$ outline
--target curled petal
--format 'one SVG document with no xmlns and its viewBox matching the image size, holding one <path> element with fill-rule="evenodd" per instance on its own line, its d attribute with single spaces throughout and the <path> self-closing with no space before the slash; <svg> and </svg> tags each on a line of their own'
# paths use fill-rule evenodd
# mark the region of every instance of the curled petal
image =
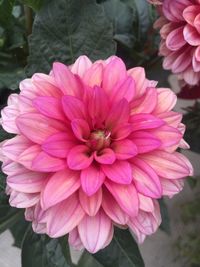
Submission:
<svg viewBox="0 0 200 267">
<path fill-rule="evenodd" d="M 93 155 L 90 155 L 90 151 L 88 147 L 83 145 L 79 145 L 72 148 L 69 153 L 67 159 L 67 163 L 70 169 L 75 170 L 80 170 L 88 168 L 91 164 L 93 160 Z"/>
</svg>

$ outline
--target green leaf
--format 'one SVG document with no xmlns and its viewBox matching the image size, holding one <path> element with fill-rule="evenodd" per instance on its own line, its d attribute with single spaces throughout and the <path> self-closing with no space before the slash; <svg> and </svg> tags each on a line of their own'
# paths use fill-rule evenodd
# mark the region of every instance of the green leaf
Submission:
<svg viewBox="0 0 200 267">
<path fill-rule="evenodd" d="M 44 0 L 21 0 L 22 3 L 30 7 L 36 11 L 37 11 L 41 8 L 43 3 L 44 3 Z"/>
<path fill-rule="evenodd" d="M 117 228 L 116 227 L 114 236 L 112 241 L 110 245 L 101 251 L 95 254 L 94 255 L 94 256 L 99 263 L 106 267 L 144 267 L 144 263 L 141 256 L 140 252 L 136 243 L 132 236 L 128 230 L 122 230 Z"/>
<path fill-rule="evenodd" d="M 9 24 L 12 13 L 12 11 L 15 0 L 0 0 L 0 24 L 4 26 L 5 27 L 7 27 Z"/>
<path fill-rule="evenodd" d="M 73 266 L 70 256 L 69 248 L 67 244 L 67 239 L 66 237 L 59 239 L 52 239 L 48 237 L 45 235 L 41 235 L 35 234 L 29 227 L 29 229 L 26 234 L 22 245 L 22 267 L 69 267 Z"/>
<path fill-rule="evenodd" d="M 128 47 L 131 48 L 133 47 L 134 37 L 132 33 L 133 16 L 133 12 L 132 8 L 127 5 L 119 0 L 110 0 L 102 3 L 106 14 L 109 20 L 112 22 L 114 31 L 114 39 L 119 42 Z"/>
<path fill-rule="evenodd" d="M 36 72 L 49 72 L 54 61 L 59 61 L 68 64 L 73 63 L 77 57 L 84 54 L 88 56 L 91 60 L 104 59 L 113 54 L 115 54 L 116 50 L 115 42 L 113 40 L 113 29 L 112 25 L 108 20 L 101 5 L 97 4 L 95 0 L 48 0 L 46 3 L 37 14 L 33 26 L 33 33 L 30 38 L 29 42 L 30 50 L 30 55 L 28 59 L 27 73 L 29 76 Z"/>
<path fill-rule="evenodd" d="M 15 209 L 11 207 L 8 205 L 0 205 L 0 233 L 4 232 L 6 230 L 15 224 L 23 215 L 23 211 L 21 210 Z"/>
<path fill-rule="evenodd" d="M 77 267 L 103 267 L 100 263 L 96 261 L 94 257 L 85 250 L 82 255 L 78 263 Z"/>
<path fill-rule="evenodd" d="M 23 69 L 21 68 L 16 68 L 18 69 L 13 69 L 9 71 L 7 70 L 6 72 L 5 70 L 3 71 L 0 70 L 0 89 L 7 88 L 14 90 L 18 89 L 19 85 L 19 82 L 25 78 L 25 74 Z"/>
<path fill-rule="evenodd" d="M 167 206 L 164 200 L 165 199 L 160 199 L 159 201 L 161 214 L 162 220 L 162 222 L 160 226 L 160 229 L 169 234 L 170 234 L 171 231 L 170 226 L 170 220 Z"/>
<path fill-rule="evenodd" d="M 19 248 L 23 247 L 22 246 L 22 243 L 26 232 L 29 226 L 30 226 L 29 222 L 25 221 L 24 217 L 23 219 L 22 217 L 21 220 L 19 220 L 16 224 L 11 227 L 10 226 L 10 230 L 12 234 L 14 239 L 14 243 L 13 245 Z"/>
</svg>

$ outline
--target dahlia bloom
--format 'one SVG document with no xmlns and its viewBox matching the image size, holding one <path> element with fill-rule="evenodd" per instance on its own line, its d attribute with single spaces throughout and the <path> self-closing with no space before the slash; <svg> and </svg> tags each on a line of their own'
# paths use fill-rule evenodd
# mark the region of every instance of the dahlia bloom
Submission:
<svg viewBox="0 0 200 267">
<path fill-rule="evenodd" d="M 112 240 L 114 226 L 129 227 L 137 237 L 139 242 L 143 241 L 146 235 L 150 235 L 155 232 L 161 222 L 160 210 L 157 200 L 163 196 L 172 196 L 180 191 L 183 186 L 183 178 L 192 173 L 192 168 L 188 160 L 175 150 L 179 147 L 187 148 L 187 144 L 183 140 L 184 126 L 181 122 L 181 114 L 171 111 L 176 102 L 176 95 L 167 88 L 156 88 L 157 83 L 146 79 L 144 69 L 139 67 L 127 70 L 121 59 L 115 56 L 92 63 L 86 56 L 80 56 L 73 65 L 68 67 L 60 63 L 54 63 L 53 68 L 49 75 L 37 73 L 30 79 L 26 79 L 20 83 L 20 95 L 12 94 L 8 100 L 8 106 L 2 110 L 2 126 L 7 132 L 16 134 L 15 138 L 1 142 L 1 158 L 3 162 L 3 172 L 8 175 L 7 180 L 7 192 L 10 196 L 10 205 L 19 208 L 26 208 L 25 216 L 28 221 L 32 221 L 33 230 L 38 233 L 45 233 L 54 238 L 69 234 L 69 243 L 75 248 L 80 249 L 84 246 L 89 252 L 94 253 L 108 245 Z"/>
<path fill-rule="evenodd" d="M 163 0 L 161 8 L 159 9 L 161 13 L 161 17 L 155 22 L 155 27 L 160 28 L 161 42 L 159 51 L 160 55 L 164 56 L 163 67 L 164 69 L 169 70 L 178 75 L 179 78 L 183 80 L 190 85 L 197 85 L 200 80 L 200 0 Z"/>
</svg>

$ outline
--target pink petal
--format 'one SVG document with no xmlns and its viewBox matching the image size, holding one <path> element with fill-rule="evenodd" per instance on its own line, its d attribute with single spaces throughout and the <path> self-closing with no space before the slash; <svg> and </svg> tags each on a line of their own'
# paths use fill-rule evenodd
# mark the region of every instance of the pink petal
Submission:
<svg viewBox="0 0 200 267">
<path fill-rule="evenodd" d="M 71 231 L 80 223 L 84 216 L 84 212 L 81 207 L 78 198 L 79 197 L 75 194 L 74 194 L 68 198 L 60 203 L 57 204 L 49 209 L 48 214 L 47 229 L 47 233 L 50 237 L 55 238 L 65 235 Z"/>
<path fill-rule="evenodd" d="M 143 161 L 138 159 L 133 159 L 132 162 L 132 173 L 134 182 L 138 192 L 146 196 L 154 198 L 160 198 L 162 195 L 162 190 L 159 178 L 154 170 L 147 164 Z"/>
<path fill-rule="evenodd" d="M 61 63 L 54 63 L 53 66 L 53 73 L 55 78 L 56 84 L 57 82 L 59 89 L 60 87 L 64 95 L 69 95 L 78 97 L 82 97 L 83 90 L 82 89 L 82 85 L 77 77 L 70 71 L 68 67 Z"/>
<path fill-rule="evenodd" d="M 47 175 L 45 174 L 35 172 L 31 172 L 27 170 L 26 171 L 26 172 L 18 174 L 16 174 L 12 176 L 8 176 L 7 181 L 8 186 L 14 190 L 24 193 L 37 193 L 41 191 L 44 184 L 46 180 Z"/>
<path fill-rule="evenodd" d="M 107 96 L 103 90 L 103 89 L 97 86 L 95 86 L 92 91 L 92 96 L 91 94 L 90 100 L 88 104 L 88 111 L 90 115 L 94 122 L 100 124 L 100 126 L 107 116 L 109 109 L 108 103 Z"/>
<path fill-rule="evenodd" d="M 96 216 L 91 217 L 89 216 L 85 216 L 78 226 L 78 229 L 81 240 L 85 248 L 91 253 L 95 253 L 99 250 L 102 249 L 110 236 L 110 232 L 112 232 L 112 225 L 111 221 L 103 211 L 104 210 L 100 210 L 96 215 Z"/>
<path fill-rule="evenodd" d="M 144 160 L 155 170 L 158 175 L 164 178 L 171 179 L 177 179 L 181 178 L 186 177 L 190 174 L 190 169 L 186 161 L 181 158 L 180 153 L 170 153 L 162 151 L 155 151 L 147 154 L 140 155 L 140 158 Z"/>
<path fill-rule="evenodd" d="M 16 119 L 19 114 L 19 110 L 17 106 L 11 105 L 12 106 L 7 106 L 1 110 L 1 124 L 4 130 L 10 133 L 17 134 L 19 134 L 20 133 L 18 128 L 16 124 Z"/>
<path fill-rule="evenodd" d="M 32 143 L 29 140 L 22 136 L 19 135 L 11 139 L 5 141 L 2 146 L 2 151 L 3 155 L 14 161 L 16 161 L 19 155 L 25 150 L 30 147 Z"/>
<path fill-rule="evenodd" d="M 183 33 L 184 37 L 188 44 L 190 44 L 192 46 L 199 46 L 200 44 L 200 39 L 199 32 L 195 29 L 196 28 L 188 24 L 186 24 L 186 26 L 184 28 Z"/>
<path fill-rule="evenodd" d="M 41 203 L 42 209 L 46 210 L 47 209 L 52 206 L 66 199 L 74 193 L 80 186 L 80 182 L 79 175 L 81 175 L 77 172 L 72 171 L 68 169 L 66 169 L 55 173 L 55 174 L 49 177 L 48 181 L 43 190 L 41 196 Z"/>
<path fill-rule="evenodd" d="M 116 162 L 111 165 L 102 165 L 101 167 L 106 176 L 111 180 L 117 183 L 122 184 L 131 184 L 133 178 L 132 177 L 132 171 L 130 163 L 126 162 L 128 161 L 123 161 L 117 160 Z"/>
<path fill-rule="evenodd" d="M 151 113 L 155 108 L 157 103 L 157 89 L 153 88 L 147 88 L 145 93 L 143 96 L 136 100 L 132 102 L 131 107 L 131 114 L 147 113 Z"/>
<path fill-rule="evenodd" d="M 126 77 L 125 80 L 118 82 L 113 88 L 110 93 L 110 100 L 113 104 L 113 102 L 118 102 L 124 98 L 129 102 L 132 100 L 135 94 L 135 82 L 132 77 Z"/>
<path fill-rule="evenodd" d="M 10 176 L 16 175 L 21 173 L 25 173 L 23 172 L 27 171 L 22 165 L 16 162 L 10 161 L 11 160 L 3 162 L 2 167 L 2 171 L 6 174 Z"/>
<path fill-rule="evenodd" d="M 116 156 L 112 149 L 108 148 L 106 148 L 100 151 L 101 152 L 96 152 L 94 153 L 94 157 L 96 161 L 102 164 L 113 164 L 116 159 Z"/>
<path fill-rule="evenodd" d="M 128 139 L 123 139 L 125 140 L 117 141 L 112 143 L 112 148 L 114 151 L 116 155 L 117 159 L 122 160 L 128 159 L 134 157 L 136 154 L 137 156 L 138 151 L 136 146 L 132 141 Z"/>
<path fill-rule="evenodd" d="M 128 216 L 120 207 L 116 201 L 112 196 L 107 190 L 104 190 L 103 193 L 103 199 L 102 206 L 105 212 L 109 218 L 117 224 L 122 225 L 126 225 L 128 221 L 129 217 Z"/>
<path fill-rule="evenodd" d="M 175 29 L 171 31 L 167 37 L 166 42 L 167 47 L 171 50 L 174 51 L 176 51 L 183 47 L 186 43 L 185 38 L 184 40 L 183 32 L 184 26 L 182 26 L 180 27 Z"/>
<path fill-rule="evenodd" d="M 78 145 L 71 149 L 68 155 L 67 159 L 67 163 L 70 169 L 76 170 L 80 170 L 88 168 L 91 164 L 93 160 L 93 155 L 90 155 L 90 149 L 86 146 L 82 145 Z"/>
<path fill-rule="evenodd" d="M 176 113 L 178 112 L 169 111 L 171 112 L 162 113 L 158 115 L 157 116 L 167 123 L 170 126 L 177 128 L 181 121 L 183 116 L 181 113 Z"/>
<path fill-rule="evenodd" d="M 97 192 L 102 185 L 105 179 L 105 175 L 104 174 L 100 169 L 99 167 L 93 164 L 91 166 L 81 171 L 81 183 L 83 191 L 85 192 L 87 196 L 91 196 Z"/>
<path fill-rule="evenodd" d="M 79 229 L 75 228 L 73 230 L 69 232 L 69 236 L 68 241 L 69 245 L 73 247 L 75 250 L 79 250 L 79 251 L 83 249 L 84 248 L 81 240 L 80 239 L 79 235 L 78 230 Z"/>
<path fill-rule="evenodd" d="M 43 97 L 38 97 L 33 100 L 33 104 L 36 109 L 43 115 L 51 118 L 56 119 L 63 121 L 67 120 L 62 109 L 61 103 L 60 99 L 58 99 L 53 97 L 41 96 Z"/>
<path fill-rule="evenodd" d="M 126 68 L 123 62 L 120 58 L 116 57 L 113 57 L 111 61 L 106 66 L 104 70 L 103 77 L 102 86 L 103 84 L 103 88 L 109 95 L 110 93 L 117 82 L 124 80 L 124 79 L 126 76 Z"/>
<path fill-rule="evenodd" d="M 32 163 L 32 169 L 36 171 L 45 172 L 54 172 L 62 170 L 66 168 L 66 161 L 63 159 L 53 157 L 47 154 L 46 152 L 42 151 L 35 157 Z"/>
<path fill-rule="evenodd" d="M 135 114 L 137 115 L 132 115 L 130 119 L 131 123 L 132 123 L 132 127 L 133 131 L 136 131 L 146 129 L 150 129 L 157 128 L 163 125 L 165 123 L 162 120 L 152 115 L 148 114 Z"/>
<path fill-rule="evenodd" d="M 134 185 L 132 184 L 126 185 L 118 184 L 108 180 L 106 180 L 105 183 L 106 186 L 110 192 L 116 200 L 118 204 L 129 216 L 133 217 L 137 215 L 138 214 L 139 204 L 138 195 Z"/>
<path fill-rule="evenodd" d="M 194 21 L 196 17 L 200 12 L 200 8 L 199 5 L 189 5 L 189 6 L 185 8 L 183 12 L 183 16 L 184 18 L 187 22 L 188 23 L 193 26 L 194 25 Z"/>
<path fill-rule="evenodd" d="M 95 216 L 99 210 L 101 206 L 102 202 L 102 192 L 101 187 L 96 193 L 90 196 L 87 195 L 84 191 L 80 189 L 79 192 L 79 199 L 82 207 L 86 214 L 88 214 L 90 216 Z"/>
<path fill-rule="evenodd" d="M 86 72 L 90 67 L 91 69 L 92 63 L 88 57 L 84 55 L 79 57 L 78 58 L 75 62 L 71 67 L 71 72 L 80 76 L 81 77 L 83 77 Z"/>
<path fill-rule="evenodd" d="M 63 111 L 64 109 L 65 114 L 68 118 L 69 120 L 78 119 L 85 119 L 85 107 L 82 101 L 75 97 L 67 95 L 68 96 L 63 96 L 62 101 Z"/>
<path fill-rule="evenodd" d="M 162 113 L 171 111 L 174 107 L 177 101 L 177 98 L 174 92 L 173 93 L 170 89 L 164 88 L 159 88 L 158 90 L 157 88 L 158 94 L 158 99 L 157 106 L 154 111 L 154 113 Z"/>
<path fill-rule="evenodd" d="M 20 115 L 16 120 L 17 127 L 19 128 L 20 132 L 33 142 L 40 144 L 51 135 L 63 130 L 65 130 L 64 124 L 53 119 L 48 118 L 42 115 L 34 113 L 25 113 L 27 114 Z"/>
<path fill-rule="evenodd" d="M 117 103 L 113 105 L 108 116 L 106 120 L 105 125 L 108 129 L 113 129 L 115 126 L 115 128 L 122 123 L 127 123 L 129 118 L 129 114 L 130 110 L 129 105 L 127 100 L 123 99 Z"/>
<path fill-rule="evenodd" d="M 115 140 L 120 140 L 124 139 L 129 136 L 132 131 L 132 125 L 129 123 L 123 123 L 114 128 L 111 134 L 112 139 Z"/>
<path fill-rule="evenodd" d="M 74 135 L 80 140 L 84 142 L 85 142 L 89 139 L 90 133 L 90 129 L 88 124 L 85 120 L 81 119 L 75 119 L 73 120 L 72 120 L 71 124 Z"/>
<path fill-rule="evenodd" d="M 66 132 L 61 132 L 50 136 L 50 137 L 46 139 L 44 143 L 42 145 L 42 149 L 51 156 L 57 157 L 60 158 L 66 158 L 68 154 L 72 147 L 76 145 L 76 143 L 73 136 L 70 135 Z"/>
<path fill-rule="evenodd" d="M 146 153 L 154 150 L 159 148 L 161 144 L 161 142 L 158 138 L 154 137 L 154 135 L 148 132 L 142 131 L 136 131 L 138 132 L 133 132 L 130 137 L 130 138 L 134 143 L 137 147 L 138 152 L 139 154 L 144 153 Z"/>
</svg>

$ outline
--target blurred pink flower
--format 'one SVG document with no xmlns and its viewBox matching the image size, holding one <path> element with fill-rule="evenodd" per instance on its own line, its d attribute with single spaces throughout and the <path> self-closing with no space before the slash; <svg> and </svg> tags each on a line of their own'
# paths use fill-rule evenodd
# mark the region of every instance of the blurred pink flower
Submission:
<svg viewBox="0 0 200 267">
<path fill-rule="evenodd" d="M 183 141 L 184 127 L 181 123 L 182 115 L 178 113 L 171 111 L 176 103 L 176 96 L 170 89 L 162 88 L 155 89 L 157 82 L 146 80 L 144 68 L 137 67 L 127 71 L 125 66 L 121 59 L 115 56 L 93 63 L 85 56 L 80 56 L 73 65 L 68 67 L 60 63 L 54 63 L 53 68 L 49 75 L 35 73 L 32 78 L 22 81 L 20 85 L 20 95 L 12 94 L 8 100 L 8 106 L 2 110 L 2 126 L 7 132 L 16 134 L 16 137 L 1 143 L 1 158 L 3 162 L 3 171 L 8 175 L 7 182 L 7 192 L 10 196 L 10 205 L 19 208 L 26 208 L 25 216 L 27 220 L 32 221 L 34 231 L 38 233 L 45 233 L 54 238 L 69 234 L 69 244 L 78 249 L 84 247 L 93 254 L 108 245 L 111 241 L 113 234 L 113 226 L 129 227 L 137 237 L 139 242 L 143 241 L 146 235 L 153 234 L 161 223 L 159 206 L 157 200 L 165 195 L 171 197 L 183 188 L 183 178 L 192 173 L 192 168 L 188 160 L 175 150 L 179 147 L 188 148 L 187 144 Z"/>
<path fill-rule="evenodd" d="M 160 48 L 160 55 L 164 56 L 163 65 L 164 69 L 170 70 L 174 73 L 178 75 L 179 78 L 184 80 L 187 84 L 192 85 L 197 85 L 200 80 L 200 0 L 162 0 L 163 4 L 160 10 L 161 12 L 161 17 L 156 21 L 155 26 L 156 28 L 160 28 L 161 41 Z"/>
</svg>

